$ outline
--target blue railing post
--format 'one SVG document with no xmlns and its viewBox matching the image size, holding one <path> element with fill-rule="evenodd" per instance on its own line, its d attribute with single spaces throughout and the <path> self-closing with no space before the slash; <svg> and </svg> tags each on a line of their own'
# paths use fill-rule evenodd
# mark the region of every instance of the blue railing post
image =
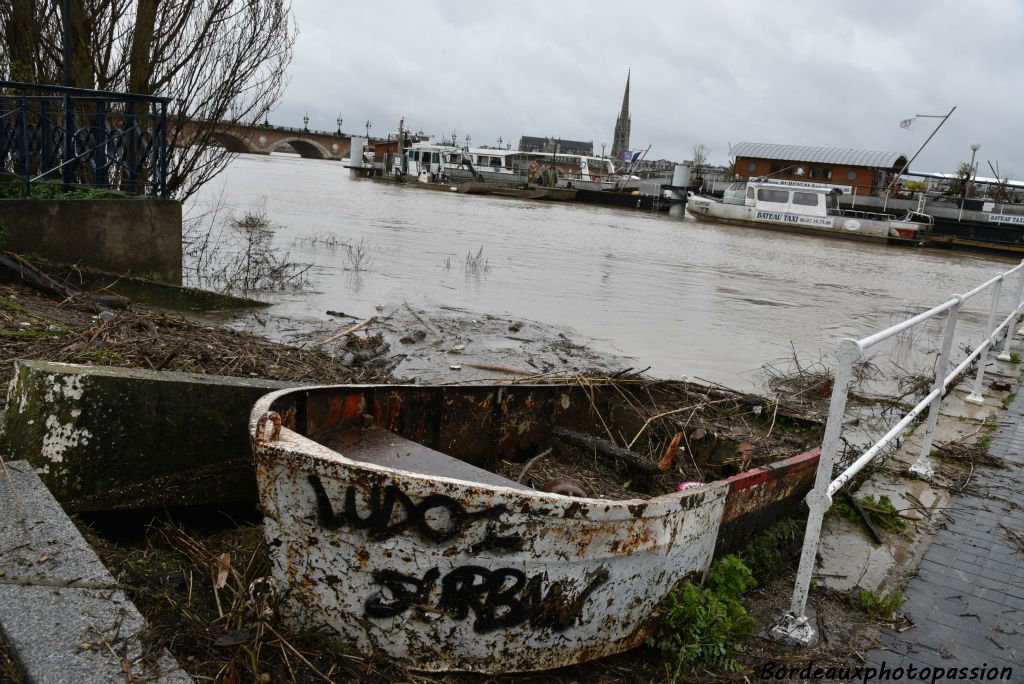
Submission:
<svg viewBox="0 0 1024 684">
<path fill-rule="evenodd" d="M 168 127 L 167 102 L 165 99 L 161 104 L 159 125 L 157 127 L 156 135 L 158 136 L 160 153 L 159 156 L 159 190 L 161 198 L 166 198 L 167 194 L 167 164 L 168 158 L 167 149 Z"/>
<path fill-rule="evenodd" d="M 64 115 L 63 119 L 64 129 L 64 141 L 62 163 L 62 172 L 64 190 L 69 191 L 75 179 L 73 162 L 74 156 L 74 143 L 73 136 L 74 124 L 73 105 L 70 93 L 64 92 Z"/>
<path fill-rule="evenodd" d="M 42 99 L 41 104 L 40 130 L 41 132 L 40 157 L 40 170 L 52 168 L 53 156 L 54 156 L 52 134 L 52 126 L 50 120 L 51 112 L 50 99 Z"/>
<path fill-rule="evenodd" d="M 31 189 L 30 178 L 28 137 L 27 120 L 27 106 L 25 101 L 24 92 L 19 101 L 19 158 L 21 170 L 25 183 L 26 196 L 31 196 Z"/>
<path fill-rule="evenodd" d="M 105 188 L 109 187 L 109 172 L 110 162 L 107 149 L 107 136 L 106 131 L 107 113 L 104 100 L 96 100 L 96 111 L 94 116 L 93 155 L 94 177 L 93 182 L 98 187 Z"/>
</svg>

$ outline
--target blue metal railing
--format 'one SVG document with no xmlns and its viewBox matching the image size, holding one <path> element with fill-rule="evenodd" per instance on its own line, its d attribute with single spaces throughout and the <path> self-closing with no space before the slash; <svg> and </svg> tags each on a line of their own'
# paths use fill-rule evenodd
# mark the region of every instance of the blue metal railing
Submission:
<svg viewBox="0 0 1024 684">
<path fill-rule="evenodd" d="M 61 182 L 66 190 L 75 187 L 108 189 L 161 197 L 167 197 L 168 135 L 168 98 L 7 81 L 0 81 L 0 170 L 16 178 L 8 183 L 22 184 L 25 196 L 31 197 L 41 183 Z"/>
</svg>

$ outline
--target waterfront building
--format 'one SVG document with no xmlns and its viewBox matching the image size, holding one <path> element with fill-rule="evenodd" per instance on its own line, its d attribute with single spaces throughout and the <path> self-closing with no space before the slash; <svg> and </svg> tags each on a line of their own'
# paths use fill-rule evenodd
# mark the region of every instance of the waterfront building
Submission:
<svg viewBox="0 0 1024 684">
<path fill-rule="evenodd" d="M 738 178 L 767 177 L 777 180 L 818 183 L 836 186 L 845 192 L 859 195 L 883 193 L 898 173 L 907 173 L 907 158 L 903 153 L 835 148 L 741 142 L 731 147 L 729 155 L 735 157 L 734 172 Z"/>
<path fill-rule="evenodd" d="M 518 151 L 525 152 L 559 153 L 572 155 L 593 156 L 593 141 L 588 142 L 549 137 L 524 136 L 520 138 Z"/>
</svg>

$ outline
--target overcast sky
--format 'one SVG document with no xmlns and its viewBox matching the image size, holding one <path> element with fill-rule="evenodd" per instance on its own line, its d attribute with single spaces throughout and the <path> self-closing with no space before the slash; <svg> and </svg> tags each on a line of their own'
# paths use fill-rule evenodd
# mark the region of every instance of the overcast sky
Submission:
<svg viewBox="0 0 1024 684">
<path fill-rule="evenodd" d="M 856 148 L 914 153 L 939 119 L 919 119 L 906 131 L 898 123 L 917 114 L 945 114 L 954 105 L 957 109 L 911 167 L 918 171 L 945 171 L 970 158 L 970 143 L 981 142 L 979 176 L 990 175 L 985 161 L 998 162 L 1001 173 L 1024 179 L 1024 4 L 1021 0 L 804 2 L 554 1 L 385 1 L 292 0 L 299 31 L 286 95 L 270 118 L 274 124 L 299 125 L 307 109 L 311 128 L 334 131 L 339 113 L 346 133 L 362 133 L 369 118 L 373 137 L 395 131 L 403 115 L 408 126 L 436 135 L 472 135 L 472 144 L 518 143 L 520 135 L 564 137 L 610 144 L 628 71 L 631 67 L 631 149 L 651 147 L 649 158 L 690 159 L 695 144 L 707 145 L 712 162 L 726 163 L 730 143 L 745 141 Z"/>
</svg>

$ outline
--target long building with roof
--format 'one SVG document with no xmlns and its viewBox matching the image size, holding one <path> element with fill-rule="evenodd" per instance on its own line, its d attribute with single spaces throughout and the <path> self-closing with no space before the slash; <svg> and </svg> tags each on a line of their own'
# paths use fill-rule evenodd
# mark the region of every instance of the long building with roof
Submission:
<svg viewBox="0 0 1024 684">
<path fill-rule="evenodd" d="M 741 142 L 731 147 L 729 154 L 735 158 L 734 173 L 742 178 L 759 177 L 826 184 L 836 186 L 847 192 L 861 195 L 882 193 L 898 174 L 907 172 L 907 157 L 901 153 L 851 149 Z"/>
<path fill-rule="evenodd" d="M 537 152 L 550 153 L 559 152 L 563 154 L 569 154 L 589 156 L 593 155 L 593 141 L 580 141 L 549 137 L 539 137 L 522 135 L 520 139 L 518 150 L 524 152 Z"/>
</svg>

